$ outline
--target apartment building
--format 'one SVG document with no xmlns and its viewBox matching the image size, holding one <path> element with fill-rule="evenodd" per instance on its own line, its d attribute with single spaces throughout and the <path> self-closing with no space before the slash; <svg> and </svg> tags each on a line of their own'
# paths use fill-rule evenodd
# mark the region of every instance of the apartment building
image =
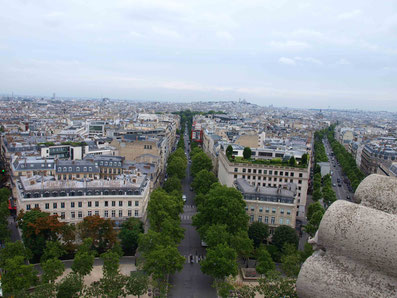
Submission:
<svg viewBox="0 0 397 298">
<path fill-rule="evenodd" d="M 28 211 L 35 208 L 39 208 L 46 212 L 59 215 L 62 220 L 69 222 L 77 222 L 82 220 L 85 216 L 98 215 L 105 218 L 110 218 L 118 222 L 120 222 L 130 217 L 135 217 L 146 221 L 146 209 L 149 198 L 150 186 L 147 176 L 138 172 L 134 174 L 126 175 L 121 179 L 115 179 L 111 180 L 101 179 L 92 180 L 88 179 L 74 180 L 57 180 L 50 176 L 40 176 L 36 175 L 31 177 L 23 176 L 16 178 L 13 190 L 13 195 L 16 200 L 17 210 L 24 210 Z"/>
<path fill-rule="evenodd" d="M 271 187 L 275 189 L 282 188 L 291 183 L 295 184 L 297 188 L 294 202 L 296 207 L 296 217 L 302 219 L 305 217 L 305 208 L 306 204 L 309 179 L 309 167 L 292 167 L 283 165 L 258 163 L 253 162 L 249 163 L 232 162 L 225 156 L 224 152 L 220 152 L 219 159 L 218 178 L 221 183 L 230 187 L 234 185 L 235 181 L 240 178 L 246 180 L 251 186 L 266 187 Z"/>
<path fill-rule="evenodd" d="M 281 225 L 287 225 L 295 229 L 296 211 L 295 199 L 297 187 L 294 183 L 288 183 L 278 188 L 258 186 L 254 186 L 248 183 L 246 179 L 238 178 L 234 181 L 234 186 L 241 192 L 246 203 L 245 209 L 250 218 L 250 222 L 259 221 L 268 224 L 271 235 L 277 227 Z"/>
</svg>

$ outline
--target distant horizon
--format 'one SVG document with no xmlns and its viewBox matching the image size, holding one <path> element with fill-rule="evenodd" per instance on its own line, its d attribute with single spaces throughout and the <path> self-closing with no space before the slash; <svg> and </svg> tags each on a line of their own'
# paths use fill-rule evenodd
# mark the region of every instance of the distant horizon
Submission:
<svg viewBox="0 0 397 298">
<path fill-rule="evenodd" d="M 263 106 L 273 105 L 280 107 L 349 109 L 397 111 L 397 0 L 383 1 L 368 0 L 278 1 L 262 0 L 242 1 L 209 1 L 147 0 L 81 1 L 15 0 L 3 1 L 0 13 L 0 89 L 7 93 L 30 94 L 59 94 L 82 98 L 99 98 L 104 97 L 181 102 L 214 99 L 225 100 L 243 98 Z"/>
<path fill-rule="evenodd" d="M 274 103 L 265 104 L 265 105 L 250 100 L 246 98 L 230 99 L 210 99 L 186 100 L 180 99 L 176 100 L 170 99 L 140 99 L 122 98 L 118 98 L 107 96 L 100 97 L 80 96 L 56 96 L 55 100 L 59 99 L 74 100 L 102 100 L 104 99 L 124 101 L 139 102 L 155 102 L 174 103 L 178 104 L 191 103 L 197 103 L 201 102 L 205 103 L 226 102 L 239 102 L 239 100 L 243 101 L 244 100 L 251 104 L 254 104 L 263 107 L 271 107 L 282 109 L 286 108 L 289 109 L 304 110 L 341 111 L 371 112 L 384 112 L 393 114 L 397 113 L 397 111 L 390 111 L 379 109 L 380 110 L 357 108 L 339 108 L 330 106 L 328 107 L 308 107 L 286 106 L 280 106 Z M 13 95 L 15 97 L 27 97 L 37 99 L 44 98 L 42 99 L 51 100 L 53 95 L 38 95 L 28 94 L 8 93 L 0 93 L 0 97 L 10 97 Z"/>
</svg>

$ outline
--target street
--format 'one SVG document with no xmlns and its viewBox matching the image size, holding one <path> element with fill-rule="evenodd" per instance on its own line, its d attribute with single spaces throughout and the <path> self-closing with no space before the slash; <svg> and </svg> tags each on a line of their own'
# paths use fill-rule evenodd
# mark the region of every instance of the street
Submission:
<svg viewBox="0 0 397 298">
<path fill-rule="evenodd" d="M 331 157 L 332 149 L 327 139 L 324 139 L 323 141 L 326 153 L 330 163 L 331 169 L 333 173 L 332 178 L 331 176 L 333 191 L 334 189 L 337 199 L 348 200 L 347 197 L 350 197 L 349 201 L 351 201 L 353 197 L 354 193 L 350 192 L 347 187 L 347 186 L 344 182 L 345 177 L 341 168 L 336 159 L 336 157 L 332 156 Z M 342 184 L 339 187 L 338 184 Z M 338 178 L 339 180 L 341 182 L 338 182 Z"/>
<path fill-rule="evenodd" d="M 170 279 L 171 288 L 168 297 L 182 297 L 186 298 L 195 297 L 217 297 L 216 290 L 211 286 L 213 282 L 213 278 L 202 273 L 200 268 L 199 259 L 205 258 L 205 250 L 201 245 L 200 235 L 192 225 L 192 217 L 196 212 L 196 208 L 194 200 L 194 193 L 190 190 L 190 186 L 192 179 L 190 172 L 191 163 L 188 163 L 186 172 L 186 176 L 182 181 L 182 188 L 183 192 L 186 196 L 186 202 L 184 208 L 184 212 L 181 216 L 181 225 L 185 230 L 185 236 L 178 248 L 180 252 L 186 259 L 183 270 L 169 277 Z M 188 136 L 185 134 L 185 151 L 188 156 Z"/>
</svg>

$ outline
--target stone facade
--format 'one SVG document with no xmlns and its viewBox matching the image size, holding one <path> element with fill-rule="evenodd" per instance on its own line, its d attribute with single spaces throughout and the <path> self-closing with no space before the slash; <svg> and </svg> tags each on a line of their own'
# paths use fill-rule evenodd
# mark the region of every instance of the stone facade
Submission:
<svg viewBox="0 0 397 298">
<path fill-rule="evenodd" d="M 362 182 L 357 189 L 354 198 L 356 204 L 340 200 L 332 204 L 324 215 L 315 237 L 308 242 L 314 243 L 315 252 L 302 266 L 297 282 L 298 297 L 358 297 L 397 297 L 397 179 L 378 175 L 371 175 Z"/>
</svg>

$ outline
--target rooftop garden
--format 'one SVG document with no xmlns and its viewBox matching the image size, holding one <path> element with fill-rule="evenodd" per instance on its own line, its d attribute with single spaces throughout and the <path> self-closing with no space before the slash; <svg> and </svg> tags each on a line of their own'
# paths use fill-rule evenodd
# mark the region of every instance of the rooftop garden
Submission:
<svg viewBox="0 0 397 298">
<path fill-rule="evenodd" d="M 307 168 L 308 164 L 308 158 L 309 158 L 308 154 L 304 154 L 300 162 L 297 162 L 293 156 L 288 160 L 282 160 L 281 158 L 267 159 L 255 159 L 251 158 L 252 154 L 251 149 L 248 147 L 244 148 L 243 157 L 236 156 L 232 155 L 233 150 L 231 146 L 229 145 L 226 151 L 226 156 L 230 162 L 239 163 L 246 163 L 257 164 L 270 165 L 290 167 L 301 168 Z"/>
</svg>

